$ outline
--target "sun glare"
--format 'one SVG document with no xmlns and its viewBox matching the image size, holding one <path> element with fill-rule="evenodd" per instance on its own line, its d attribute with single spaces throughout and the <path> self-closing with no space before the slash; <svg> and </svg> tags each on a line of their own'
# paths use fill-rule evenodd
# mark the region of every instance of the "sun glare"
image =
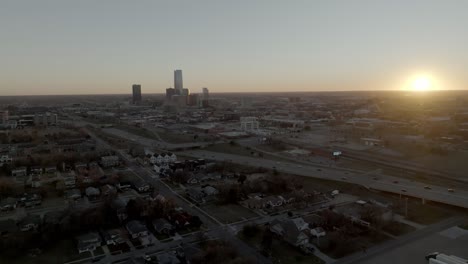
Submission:
<svg viewBox="0 0 468 264">
<path fill-rule="evenodd" d="M 431 85 L 431 82 L 429 78 L 425 76 L 420 76 L 414 79 L 412 86 L 413 90 L 420 91 L 424 91 L 430 89 Z"/>
</svg>

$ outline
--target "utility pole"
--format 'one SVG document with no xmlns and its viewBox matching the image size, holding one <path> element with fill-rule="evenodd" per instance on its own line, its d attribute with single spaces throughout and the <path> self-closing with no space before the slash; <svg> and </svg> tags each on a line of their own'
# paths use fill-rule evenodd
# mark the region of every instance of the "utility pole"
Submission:
<svg viewBox="0 0 468 264">
<path fill-rule="evenodd" d="M 408 215 L 408 197 L 406 197 L 405 199 L 406 201 L 405 212 L 405 216 L 407 219 Z"/>
</svg>

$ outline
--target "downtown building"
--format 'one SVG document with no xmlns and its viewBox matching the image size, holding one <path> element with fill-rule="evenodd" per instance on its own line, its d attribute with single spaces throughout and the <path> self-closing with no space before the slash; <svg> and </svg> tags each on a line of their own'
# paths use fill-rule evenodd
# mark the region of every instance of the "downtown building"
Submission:
<svg viewBox="0 0 468 264">
<path fill-rule="evenodd" d="M 132 86 L 132 103 L 136 105 L 140 104 L 142 100 L 141 89 L 141 85 L 139 84 L 135 84 L 133 85 Z"/>
</svg>

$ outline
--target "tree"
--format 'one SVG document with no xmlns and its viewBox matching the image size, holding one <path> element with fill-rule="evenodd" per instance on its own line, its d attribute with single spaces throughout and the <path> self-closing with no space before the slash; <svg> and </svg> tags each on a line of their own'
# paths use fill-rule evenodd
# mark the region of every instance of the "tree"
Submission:
<svg viewBox="0 0 468 264">
<path fill-rule="evenodd" d="M 0 197 L 6 197 L 10 196 L 14 194 L 14 185 L 15 185 L 12 179 L 5 177 L 0 177 Z"/>
<path fill-rule="evenodd" d="M 249 225 L 245 225 L 242 230 L 242 234 L 246 237 L 251 238 L 258 234 L 260 230 L 260 229 L 257 225 L 253 224 L 247 224 Z"/>
<path fill-rule="evenodd" d="M 242 185 L 243 185 L 247 178 L 245 174 L 240 174 L 238 178 L 238 182 Z"/>
</svg>

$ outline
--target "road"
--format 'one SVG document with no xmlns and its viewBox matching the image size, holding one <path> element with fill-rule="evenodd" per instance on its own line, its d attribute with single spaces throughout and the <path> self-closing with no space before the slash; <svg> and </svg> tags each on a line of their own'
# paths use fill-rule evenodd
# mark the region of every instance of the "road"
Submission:
<svg viewBox="0 0 468 264">
<path fill-rule="evenodd" d="M 192 150 L 175 153 L 179 155 L 223 161 L 230 161 L 237 164 L 255 166 L 270 169 L 275 168 L 279 171 L 287 173 L 310 177 L 351 183 L 361 185 L 367 188 L 404 195 L 457 206 L 464 208 L 468 208 L 468 192 L 460 190 L 456 190 L 452 193 L 446 188 L 438 186 L 427 186 L 427 190 L 425 184 L 392 176 L 384 175 L 377 171 L 362 173 L 357 173 L 333 167 L 326 168 L 326 166 L 319 167 L 310 165 L 300 165 L 290 162 L 280 162 L 261 158 L 245 156 L 201 150 Z"/>
</svg>

